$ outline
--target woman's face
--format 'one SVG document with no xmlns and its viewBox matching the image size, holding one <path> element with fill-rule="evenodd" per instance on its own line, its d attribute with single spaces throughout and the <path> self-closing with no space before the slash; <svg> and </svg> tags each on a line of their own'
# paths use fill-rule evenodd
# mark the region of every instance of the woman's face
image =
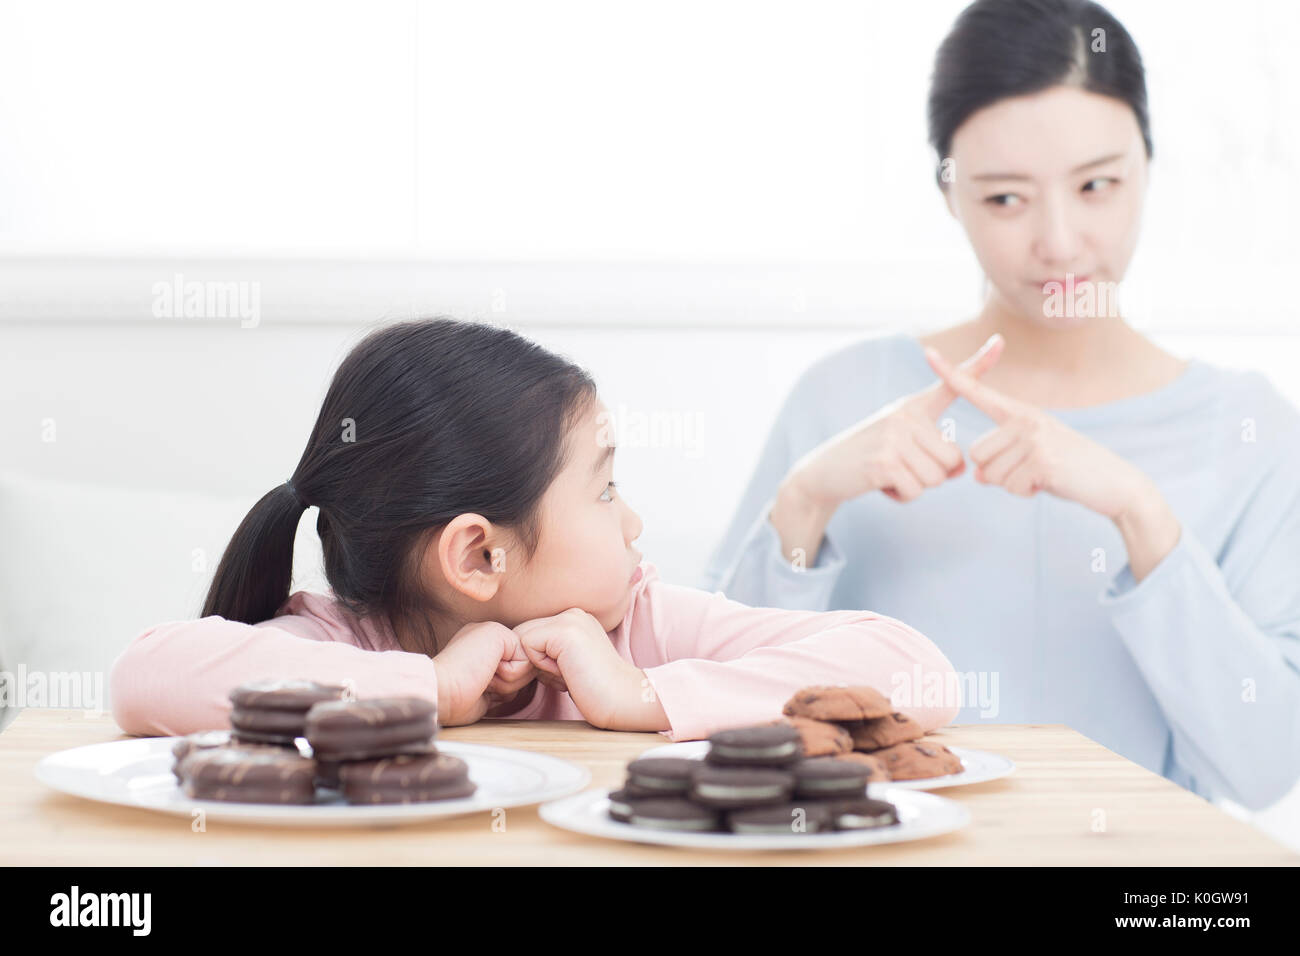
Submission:
<svg viewBox="0 0 1300 956">
<path fill-rule="evenodd" d="M 1033 95 L 1003 99 L 971 115 L 954 133 L 951 149 L 951 179 L 945 191 L 949 209 L 962 225 L 982 267 L 1003 305 L 1027 319 L 1052 328 L 1074 328 L 1095 315 L 1118 315 L 1114 289 L 1124 275 L 1136 246 L 1147 179 L 1147 157 L 1134 111 L 1120 100 L 1061 85 Z M 1062 289 L 1044 288 L 1051 281 L 1061 282 Z M 1085 296 L 1085 280 L 1093 286 Z M 1072 307 L 1059 307 L 1068 298 Z"/>
</svg>

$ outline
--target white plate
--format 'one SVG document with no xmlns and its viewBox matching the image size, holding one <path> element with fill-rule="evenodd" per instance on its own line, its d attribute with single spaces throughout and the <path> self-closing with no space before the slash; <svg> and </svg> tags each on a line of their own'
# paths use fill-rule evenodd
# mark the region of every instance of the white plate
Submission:
<svg viewBox="0 0 1300 956">
<path fill-rule="evenodd" d="M 862 846 L 917 840 L 957 830 L 970 822 L 970 813 L 964 806 L 952 800 L 932 794 L 882 785 L 871 793 L 874 798 L 886 800 L 897 807 L 900 823 L 865 830 L 818 833 L 763 834 L 707 833 L 651 829 L 614 820 L 609 815 L 609 790 L 590 790 L 539 806 L 540 818 L 555 826 L 587 835 L 634 842 L 712 849 L 756 850 L 815 849 Z"/>
<path fill-rule="evenodd" d="M 153 737 L 108 742 L 69 749 L 46 756 L 35 767 L 36 778 L 56 790 L 95 801 L 144 808 L 187 817 L 202 808 L 207 819 L 246 823 L 267 823 L 285 826 L 389 826 L 537 803 L 569 795 L 587 786 L 592 776 L 586 768 L 549 755 L 485 745 L 437 741 L 438 751 L 464 759 L 477 790 L 468 797 L 408 804 L 350 805 L 334 790 L 317 789 L 317 802 L 312 805 L 285 805 L 199 800 L 185 796 L 172 773 L 173 759 L 171 749 L 178 737 Z"/>
<path fill-rule="evenodd" d="M 927 790 L 980 783 L 1007 776 L 1014 772 L 1015 764 L 1008 758 L 996 753 L 949 746 L 950 751 L 960 759 L 963 765 L 963 772 L 934 777 L 909 780 L 892 780 L 869 785 L 868 791 L 872 796 L 876 796 L 874 788 L 880 786 L 913 790 Z M 675 743 L 653 748 L 642 753 L 639 757 L 681 757 L 693 759 L 703 759 L 708 752 L 709 744 L 707 740 L 696 740 Z"/>
</svg>

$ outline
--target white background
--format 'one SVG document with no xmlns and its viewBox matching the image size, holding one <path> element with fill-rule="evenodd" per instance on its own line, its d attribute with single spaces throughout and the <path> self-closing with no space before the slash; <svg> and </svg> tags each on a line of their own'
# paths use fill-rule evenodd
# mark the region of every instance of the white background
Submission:
<svg viewBox="0 0 1300 956">
<path fill-rule="evenodd" d="M 957 312 L 970 307 L 979 276 L 965 240 L 940 204 L 925 140 L 925 96 L 934 50 L 963 3 L 558 2 L 90 2 L 0 5 L 0 250 L 23 254 L 569 262 L 838 263 L 865 280 L 894 277 L 869 300 Z M 1128 285 L 1143 319 L 1163 325 L 1292 330 L 1296 307 L 1285 286 L 1296 258 L 1297 162 L 1300 140 L 1300 62 L 1290 45 L 1300 26 L 1300 6 L 1282 2 L 1222 3 L 1120 0 L 1109 5 L 1133 35 L 1146 60 L 1156 154 L 1143 242 Z M 613 308 L 592 321 L 625 322 Z"/>
</svg>

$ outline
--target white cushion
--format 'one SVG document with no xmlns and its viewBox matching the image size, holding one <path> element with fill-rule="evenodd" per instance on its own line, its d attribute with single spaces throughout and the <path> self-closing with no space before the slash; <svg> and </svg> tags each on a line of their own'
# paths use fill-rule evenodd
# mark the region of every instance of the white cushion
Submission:
<svg viewBox="0 0 1300 956">
<path fill-rule="evenodd" d="M 113 660 L 134 637 L 159 622 L 198 618 L 216 566 L 230 537 L 258 497 L 219 497 L 187 492 L 128 489 L 85 483 L 45 480 L 10 472 L 0 472 L 0 669 L 17 675 L 22 672 L 89 672 L 80 689 L 90 703 L 98 684 L 105 712 L 109 706 L 106 677 Z M 325 590 L 314 508 L 307 511 L 296 541 L 293 589 Z M 12 706 L 0 714 L 0 727 L 6 726 L 17 712 Z"/>
</svg>

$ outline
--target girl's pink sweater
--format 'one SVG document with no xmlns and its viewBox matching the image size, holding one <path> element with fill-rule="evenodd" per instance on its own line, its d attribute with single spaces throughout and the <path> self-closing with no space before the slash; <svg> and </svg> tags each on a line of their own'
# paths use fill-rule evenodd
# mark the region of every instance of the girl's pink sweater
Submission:
<svg viewBox="0 0 1300 956">
<path fill-rule="evenodd" d="M 954 720 L 960 702 L 924 689 L 957 685 L 951 663 L 931 640 L 896 619 L 865 611 L 818 612 L 748 607 L 714 593 L 661 582 L 654 564 L 644 561 L 624 621 L 608 635 L 618 653 L 644 671 L 670 723 L 662 733 L 674 741 L 704 738 L 716 730 L 771 721 L 781 716 L 783 705 L 799 687 L 830 684 L 870 685 L 895 698 L 896 709 L 915 718 L 928 732 Z M 229 691 L 245 681 L 262 678 L 303 678 L 332 684 L 349 680 L 358 697 L 414 695 L 437 702 L 437 661 L 425 655 L 397 649 L 390 629 L 375 619 L 353 617 L 332 595 L 295 591 L 272 619 L 252 625 L 214 617 L 158 624 L 137 636 L 114 662 L 109 677 L 110 705 L 115 720 L 125 733 L 170 736 L 229 726 Z M 539 684 L 530 703 L 506 719 L 584 719 L 569 694 Z"/>
</svg>

